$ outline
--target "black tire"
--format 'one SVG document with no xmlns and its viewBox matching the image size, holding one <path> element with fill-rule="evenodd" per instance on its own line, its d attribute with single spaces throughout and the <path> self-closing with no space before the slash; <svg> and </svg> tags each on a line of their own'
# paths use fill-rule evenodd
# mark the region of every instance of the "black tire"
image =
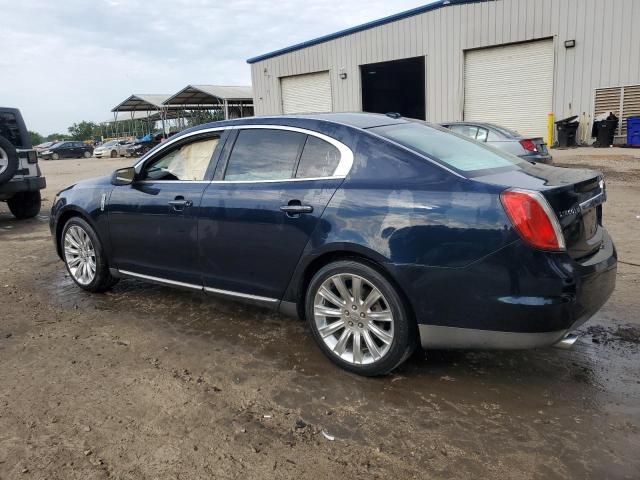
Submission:
<svg viewBox="0 0 640 480">
<path fill-rule="evenodd" d="M 16 149 L 12 143 L 4 137 L 0 136 L 0 158 L 6 159 L 6 165 L 0 165 L 0 182 L 0 186 L 12 179 L 19 165 L 19 162 Z"/>
<path fill-rule="evenodd" d="M 29 192 L 21 192 L 14 195 L 11 199 L 7 200 L 8 207 L 13 215 L 18 219 L 26 219 L 35 217 L 41 211 L 41 196 L 40 191 L 31 191 Z"/>
<path fill-rule="evenodd" d="M 58 153 L 54 153 L 51 155 L 51 159 L 54 160 L 58 160 L 60 159 L 60 155 Z"/>
<path fill-rule="evenodd" d="M 378 376 L 388 374 L 406 360 L 412 353 L 416 347 L 415 323 L 395 286 L 382 274 L 367 263 L 353 260 L 344 260 L 331 263 L 319 270 L 313 277 L 310 283 L 305 296 L 305 314 L 314 339 L 325 355 L 332 361 L 344 369 L 363 376 Z M 393 315 L 393 338 L 386 353 L 379 359 L 367 364 L 359 364 L 344 360 L 339 356 L 326 344 L 318 330 L 314 314 L 314 302 L 317 292 L 325 281 L 338 274 L 349 275 L 355 275 L 367 281 L 381 292 L 388 308 Z"/>
<path fill-rule="evenodd" d="M 85 151 L 84 153 L 83 151 L 83 157 L 86 158 L 90 158 L 92 155 L 93 154 L 89 151 Z"/>
<path fill-rule="evenodd" d="M 118 155 L 118 154 L 116 150 L 112 150 L 110 154 L 111 159 L 112 158 L 116 158 Z"/>
<path fill-rule="evenodd" d="M 60 238 L 58 239 L 66 268 L 72 280 L 81 288 L 87 291 L 95 293 L 104 292 L 114 286 L 119 280 L 111 275 L 102 243 L 94 230 L 89 223 L 80 217 L 73 217 L 67 221 L 63 229 Z M 86 232 L 90 239 L 94 249 L 96 269 L 95 276 L 91 282 L 86 284 L 82 284 L 76 279 L 67 262 L 64 246 L 64 239 L 69 229 L 74 226 L 79 227 Z"/>
</svg>

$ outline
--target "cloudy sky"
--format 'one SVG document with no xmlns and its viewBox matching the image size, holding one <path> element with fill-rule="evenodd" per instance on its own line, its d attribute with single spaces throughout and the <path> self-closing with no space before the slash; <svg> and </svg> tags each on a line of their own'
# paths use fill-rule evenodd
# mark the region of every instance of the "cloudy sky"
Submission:
<svg viewBox="0 0 640 480">
<path fill-rule="evenodd" d="M 80 120 L 103 121 L 111 117 L 110 110 L 132 93 L 174 93 L 188 84 L 250 84 L 250 70 L 246 62 L 247 58 L 428 3 L 430 0 L 317 0 L 310 1 L 292 0 L 269 1 L 247 0 L 216 1 L 212 0 L 0 0 L 2 16 L 2 48 L 0 54 L 0 105 L 21 108 L 29 128 L 43 134 L 65 132 L 69 125 Z"/>
</svg>

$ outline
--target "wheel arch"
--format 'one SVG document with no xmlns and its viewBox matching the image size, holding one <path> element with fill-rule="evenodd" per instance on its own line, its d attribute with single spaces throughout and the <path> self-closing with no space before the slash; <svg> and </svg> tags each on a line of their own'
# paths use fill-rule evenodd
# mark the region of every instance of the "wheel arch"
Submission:
<svg viewBox="0 0 640 480">
<path fill-rule="evenodd" d="M 77 217 L 81 218 L 85 221 L 97 232 L 97 228 L 90 215 L 80 209 L 73 207 L 69 207 L 60 213 L 56 221 L 55 228 L 55 238 L 56 250 L 59 257 L 63 260 L 61 241 L 62 232 L 67 222 L 72 218 Z"/>
<path fill-rule="evenodd" d="M 342 260 L 353 260 L 361 262 L 369 266 L 385 277 L 396 290 L 401 298 L 409 316 L 417 331 L 417 323 L 412 304 L 402 287 L 385 265 L 385 257 L 372 250 L 358 245 L 348 244 L 339 244 L 325 249 L 309 261 L 301 265 L 288 291 L 288 296 L 295 305 L 297 316 L 301 319 L 305 320 L 305 296 L 312 278 L 323 267 L 331 263 Z"/>
</svg>

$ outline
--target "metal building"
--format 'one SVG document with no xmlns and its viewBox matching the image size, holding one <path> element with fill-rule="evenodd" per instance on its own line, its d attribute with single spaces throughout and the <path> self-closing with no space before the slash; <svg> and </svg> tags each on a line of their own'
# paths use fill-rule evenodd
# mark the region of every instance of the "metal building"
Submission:
<svg viewBox="0 0 640 480">
<path fill-rule="evenodd" d="M 255 109 L 257 115 L 330 111 L 351 111 L 396 112 L 434 122 L 458 120 L 480 120 L 493 122 L 516 129 L 525 134 L 546 136 L 549 112 L 557 119 L 577 114 L 582 120 L 581 134 L 584 140 L 588 137 L 589 125 L 594 115 L 610 110 L 623 119 L 640 113 L 640 0 L 442 0 L 418 8 L 250 59 Z M 621 122 L 618 134 L 625 134 L 625 123 Z"/>
</svg>

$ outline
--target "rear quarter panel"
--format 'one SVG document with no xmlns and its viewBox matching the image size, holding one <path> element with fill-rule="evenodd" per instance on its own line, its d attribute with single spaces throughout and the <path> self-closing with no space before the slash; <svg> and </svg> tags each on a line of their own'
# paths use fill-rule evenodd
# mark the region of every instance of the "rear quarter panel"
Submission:
<svg viewBox="0 0 640 480">
<path fill-rule="evenodd" d="M 384 265 L 391 275 L 405 265 L 424 267 L 421 271 L 462 268 L 518 240 L 500 204 L 499 195 L 503 188 L 479 183 L 456 175 L 400 147 L 388 143 L 366 133 L 359 139 L 352 171 L 330 201 L 305 251 L 296 274 L 300 278 L 307 266 L 320 256 L 329 252 L 352 252 L 364 255 Z M 409 290 L 411 280 L 399 275 L 395 279 L 405 291 Z M 287 296 L 289 300 L 299 293 L 294 284 Z"/>
</svg>

